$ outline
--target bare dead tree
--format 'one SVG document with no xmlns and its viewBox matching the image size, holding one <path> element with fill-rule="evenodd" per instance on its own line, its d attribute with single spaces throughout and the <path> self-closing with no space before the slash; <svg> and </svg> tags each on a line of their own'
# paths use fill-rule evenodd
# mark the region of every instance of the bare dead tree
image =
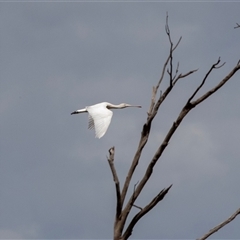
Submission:
<svg viewBox="0 0 240 240">
<path fill-rule="evenodd" d="M 214 71 L 222 67 L 225 63 L 221 63 L 220 58 L 212 65 L 201 81 L 199 85 L 188 99 L 167 133 L 163 141 L 159 146 L 149 163 L 145 173 L 142 177 L 138 184 L 135 184 L 133 192 L 127 201 L 126 197 L 132 177 L 140 159 L 142 151 L 148 141 L 152 122 L 157 114 L 161 105 L 178 82 L 182 79 L 190 76 L 197 71 L 197 69 L 191 70 L 185 73 L 179 73 L 179 62 L 175 70 L 173 67 L 173 53 L 178 46 L 182 38 L 180 37 L 176 44 L 173 44 L 168 23 L 168 14 L 166 17 L 166 24 L 165 29 L 170 45 L 169 54 L 163 66 L 160 78 L 156 86 L 153 87 L 151 101 L 147 116 L 146 122 L 143 126 L 140 139 L 139 144 L 122 188 L 120 188 L 120 184 L 114 164 L 114 160 L 115 148 L 113 147 L 109 149 L 109 155 L 108 160 L 115 184 L 116 196 L 116 210 L 114 226 L 114 240 L 124 240 L 129 238 L 132 233 L 134 227 L 138 221 L 161 201 L 172 187 L 171 185 L 163 189 L 147 204 L 143 207 L 138 206 L 134 203 L 138 197 L 151 176 L 155 165 L 168 145 L 169 142 L 175 132 L 183 120 L 191 110 L 204 101 L 227 83 L 240 68 L 240 60 L 233 68 L 217 85 L 197 98 L 196 95 L 206 82 L 210 74 Z M 168 77 L 169 85 L 164 91 L 160 91 L 160 95 L 157 99 L 157 94 L 160 86 L 166 74 Z M 132 207 L 138 208 L 139 212 L 130 220 L 128 225 L 126 227 L 125 225 Z"/>
</svg>

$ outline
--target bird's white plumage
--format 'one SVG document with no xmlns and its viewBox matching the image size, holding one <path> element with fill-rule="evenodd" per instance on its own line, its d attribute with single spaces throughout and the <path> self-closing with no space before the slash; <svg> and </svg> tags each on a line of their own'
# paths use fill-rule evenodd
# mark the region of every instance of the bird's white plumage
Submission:
<svg viewBox="0 0 240 240">
<path fill-rule="evenodd" d="M 110 124 L 112 117 L 113 113 L 108 109 L 120 109 L 128 107 L 142 107 L 140 106 L 134 106 L 129 104 L 123 103 L 116 105 L 107 102 L 103 102 L 101 103 L 86 107 L 87 108 L 77 110 L 71 113 L 71 114 L 75 114 L 87 112 L 89 113 L 88 119 L 89 117 L 88 128 L 91 129 L 95 129 L 95 133 L 97 138 L 101 138 L 106 132 Z"/>
<path fill-rule="evenodd" d="M 113 113 L 108 108 L 107 110 L 106 105 L 97 104 L 86 108 L 89 114 L 89 124 L 88 128 L 91 129 L 95 128 L 95 133 L 97 138 L 101 138 L 106 132 L 110 124 Z"/>
</svg>

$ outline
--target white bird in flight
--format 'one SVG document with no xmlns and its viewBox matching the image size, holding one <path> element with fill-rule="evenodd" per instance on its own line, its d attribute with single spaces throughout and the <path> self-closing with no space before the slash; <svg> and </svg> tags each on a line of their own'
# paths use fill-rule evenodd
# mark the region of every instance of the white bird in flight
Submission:
<svg viewBox="0 0 240 240">
<path fill-rule="evenodd" d="M 128 107 L 136 107 L 141 108 L 141 106 L 134 106 L 129 104 L 123 103 L 116 105 L 107 102 L 103 102 L 90 106 L 89 106 L 83 109 L 77 110 L 71 113 L 71 115 L 73 114 L 77 114 L 87 112 L 89 113 L 88 119 L 89 117 L 88 128 L 89 129 L 95 129 L 96 138 L 100 138 L 103 137 L 107 130 L 110 124 L 113 113 L 113 112 L 108 109 L 120 109 Z"/>
</svg>

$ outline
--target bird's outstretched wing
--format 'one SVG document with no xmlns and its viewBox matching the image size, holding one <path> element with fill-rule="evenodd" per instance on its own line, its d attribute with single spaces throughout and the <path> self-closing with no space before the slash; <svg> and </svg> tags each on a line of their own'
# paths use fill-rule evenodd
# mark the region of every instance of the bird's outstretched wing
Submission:
<svg viewBox="0 0 240 240">
<path fill-rule="evenodd" d="M 91 129 L 95 128 L 95 134 L 97 138 L 101 138 L 106 132 L 110 124 L 113 113 L 104 106 L 100 107 L 99 106 L 95 107 L 96 106 L 91 106 L 86 108 L 89 114 L 89 121 L 88 128 Z"/>
<path fill-rule="evenodd" d="M 90 114 L 88 116 L 89 121 L 88 122 L 88 129 L 94 129 L 94 121 Z"/>
</svg>

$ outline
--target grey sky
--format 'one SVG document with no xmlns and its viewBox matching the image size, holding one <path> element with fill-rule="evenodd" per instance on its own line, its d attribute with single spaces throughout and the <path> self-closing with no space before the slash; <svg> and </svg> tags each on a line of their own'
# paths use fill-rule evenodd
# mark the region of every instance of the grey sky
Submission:
<svg viewBox="0 0 240 240">
<path fill-rule="evenodd" d="M 183 3 L 116 2 L 54 3 L 18 3 L 0 3 L 0 57 L 0 114 L 1 146 L 0 189 L 1 200 L 0 209 L 0 238 L 35 238 L 42 239 L 77 238 L 112 238 L 115 204 L 114 184 L 106 158 L 109 148 L 114 145 L 116 149 L 116 166 L 121 182 L 125 179 L 126 174 L 139 140 L 141 128 L 146 118 L 151 96 L 152 87 L 159 79 L 162 67 L 169 50 L 168 40 L 164 30 L 166 12 L 168 11 L 170 28 L 174 43 L 182 36 L 182 41 L 175 54 L 175 65 L 180 60 L 180 71 L 184 73 L 193 69 L 199 68 L 198 72 L 190 77 L 181 81 L 162 107 L 152 126 L 152 133 L 133 180 L 131 188 L 141 177 L 145 168 L 186 100 L 210 67 L 220 56 L 225 66 L 212 74 L 207 83 L 205 90 L 213 86 L 227 74 L 240 58 L 240 29 L 234 29 L 235 24 L 240 21 L 239 14 L 240 2 L 213 3 Z M 240 82 L 238 73 L 217 93 L 191 112 L 180 126 L 163 155 L 137 204 L 142 206 L 147 203 L 163 188 L 173 184 L 171 191 L 161 203 L 137 224 L 131 238 L 177 239 L 197 238 L 232 214 L 239 207 L 240 131 L 239 125 L 240 119 L 239 96 Z M 116 104 L 123 102 L 143 105 L 142 109 L 115 110 L 111 124 L 105 136 L 100 140 L 94 138 L 94 132 L 87 129 L 87 114 L 71 116 L 70 112 L 103 101 L 107 101 Z M 240 219 L 238 218 L 211 238 L 240 239 Z M 133 209 L 132 217 L 137 213 L 137 209 Z"/>
</svg>

